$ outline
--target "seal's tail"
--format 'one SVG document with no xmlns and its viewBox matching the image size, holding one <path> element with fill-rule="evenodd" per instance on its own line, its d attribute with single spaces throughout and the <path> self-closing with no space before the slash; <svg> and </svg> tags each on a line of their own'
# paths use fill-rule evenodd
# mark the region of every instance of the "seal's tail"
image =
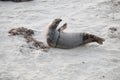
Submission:
<svg viewBox="0 0 120 80">
<path fill-rule="evenodd" d="M 105 39 L 92 34 L 84 33 L 83 36 L 83 40 L 85 43 L 96 42 L 99 44 L 104 44 L 102 43 L 106 40 Z"/>
</svg>

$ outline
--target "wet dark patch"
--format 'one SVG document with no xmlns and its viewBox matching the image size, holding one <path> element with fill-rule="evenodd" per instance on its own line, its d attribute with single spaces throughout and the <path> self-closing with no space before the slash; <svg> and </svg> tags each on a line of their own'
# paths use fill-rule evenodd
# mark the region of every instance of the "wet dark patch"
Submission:
<svg viewBox="0 0 120 80">
<path fill-rule="evenodd" d="M 18 27 L 20 28 L 15 28 L 11 29 L 8 33 L 10 34 L 10 36 L 22 35 L 25 39 L 27 43 L 32 43 L 33 46 L 38 49 L 48 49 L 50 47 L 46 45 L 41 41 L 39 41 L 33 38 L 34 32 L 34 30 L 25 28 L 23 27 Z"/>
</svg>

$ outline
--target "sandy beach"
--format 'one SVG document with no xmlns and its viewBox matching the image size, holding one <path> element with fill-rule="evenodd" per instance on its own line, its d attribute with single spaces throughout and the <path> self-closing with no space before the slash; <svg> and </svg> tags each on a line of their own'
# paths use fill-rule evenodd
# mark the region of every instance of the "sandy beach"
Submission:
<svg viewBox="0 0 120 80">
<path fill-rule="evenodd" d="M 6 1 L 7 2 L 0 1 L 0 80 L 120 80 L 120 14 L 120 0 L 32 0 L 34 1 L 15 3 L 16 2 Z M 60 26 L 66 22 L 68 23 L 68 26 L 65 32 L 85 32 L 97 35 L 104 38 L 105 40 L 104 44 L 103 45 L 99 45 L 96 43 L 92 43 L 72 49 L 65 49 L 51 48 L 46 52 L 41 49 L 33 49 L 29 48 L 29 44 L 26 43 L 24 38 L 20 36 L 9 36 L 8 31 L 13 28 L 24 27 L 35 30 L 35 33 L 34 38 L 47 44 L 46 41 L 45 35 L 47 27 L 55 18 L 60 18 L 63 20 L 60 25 Z"/>
</svg>

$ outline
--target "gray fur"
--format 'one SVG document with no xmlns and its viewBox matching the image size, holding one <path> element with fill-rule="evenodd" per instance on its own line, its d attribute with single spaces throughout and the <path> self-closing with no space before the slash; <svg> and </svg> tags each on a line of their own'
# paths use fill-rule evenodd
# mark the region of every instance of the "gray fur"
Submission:
<svg viewBox="0 0 120 80">
<path fill-rule="evenodd" d="M 66 23 L 60 28 L 58 30 L 56 29 L 59 24 L 62 20 L 60 19 L 55 19 L 49 27 L 47 33 L 46 37 L 47 35 L 47 42 L 50 47 L 58 48 L 67 49 L 78 47 L 78 46 L 92 42 L 97 42 L 99 44 L 103 44 L 104 39 L 94 35 L 86 33 L 66 33 L 62 31 L 67 27 L 67 24 Z"/>
<path fill-rule="evenodd" d="M 83 34 L 81 33 L 68 33 L 60 32 L 60 35 L 58 36 L 60 36 L 57 43 L 56 47 L 59 48 L 63 48 L 64 49 L 77 47 L 83 44 Z"/>
<path fill-rule="evenodd" d="M 60 19 L 55 19 L 49 27 L 47 33 L 46 38 L 47 36 L 47 42 L 49 46 L 54 47 L 55 47 L 59 36 L 59 31 L 56 30 L 57 27 L 62 20 Z"/>
</svg>

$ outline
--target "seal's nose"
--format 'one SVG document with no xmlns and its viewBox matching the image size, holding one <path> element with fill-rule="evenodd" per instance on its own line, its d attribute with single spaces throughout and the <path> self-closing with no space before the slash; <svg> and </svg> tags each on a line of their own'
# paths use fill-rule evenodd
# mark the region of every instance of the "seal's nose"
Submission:
<svg viewBox="0 0 120 80">
<path fill-rule="evenodd" d="M 62 19 L 59 20 L 62 21 Z"/>
<path fill-rule="evenodd" d="M 61 22 L 62 20 L 63 19 L 57 18 L 56 17 L 55 21 Z"/>
</svg>

